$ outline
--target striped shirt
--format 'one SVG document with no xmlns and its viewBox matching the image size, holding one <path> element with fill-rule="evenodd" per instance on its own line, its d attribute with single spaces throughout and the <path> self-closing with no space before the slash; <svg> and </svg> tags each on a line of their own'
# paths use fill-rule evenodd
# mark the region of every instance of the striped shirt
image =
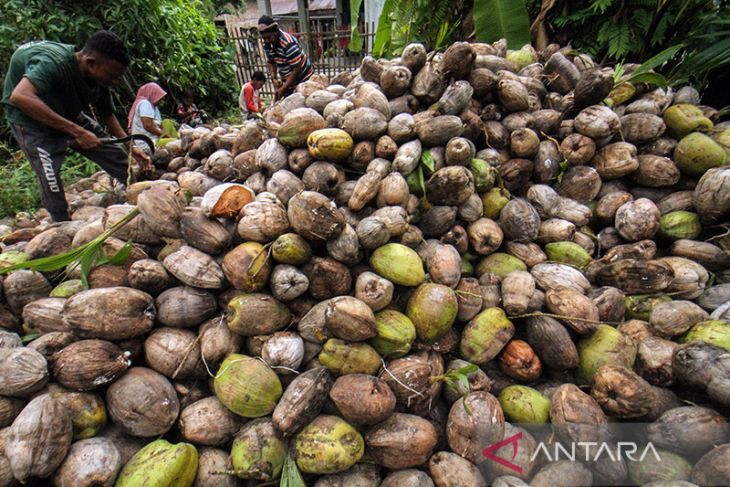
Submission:
<svg viewBox="0 0 730 487">
<path fill-rule="evenodd" d="M 289 33 L 279 30 L 279 36 L 277 41 L 273 44 L 264 43 L 265 50 L 268 62 L 276 64 L 280 77 L 285 78 L 296 66 L 301 66 L 301 72 L 297 81 L 298 82 L 306 81 L 314 72 L 313 68 L 308 58 L 302 49 L 295 37 Z"/>
</svg>

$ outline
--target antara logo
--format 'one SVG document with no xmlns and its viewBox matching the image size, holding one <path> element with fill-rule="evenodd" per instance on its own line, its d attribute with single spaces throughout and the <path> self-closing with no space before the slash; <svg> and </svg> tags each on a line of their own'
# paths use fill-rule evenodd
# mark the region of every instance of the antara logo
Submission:
<svg viewBox="0 0 730 487">
<path fill-rule="evenodd" d="M 604 442 L 583 442 L 571 443 L 569 448 L 558 442 L 552 444 L 552 453 L 546 444 L 539 442 L 531 456 L 530 462 L 534 461 L 540 454 L 549 462 L 554 462 L 560 460 L 595 462 L 603 455 L 607 455 L 611 460 L 615 461 L 625 458 L 631 461 L 643 461 L 646 456 L 651 453 L 660 463 L 662 460 L 652 442 L 647 443 L 641 452 L 637 443 L 629 442 L 619 442 L 614 446 Z M 523 468 L 513 463 L 518 453 L 519 440 L 523 439 L 523 433 L 519 432 L 487 447 L 481 452 L 484 457 L 510 469 L 520 474 L 524 472 Z M 512 445 L 512 456 L 510 460 L 497 456 L 495 452 L 508 445 Z"/>
</svg>

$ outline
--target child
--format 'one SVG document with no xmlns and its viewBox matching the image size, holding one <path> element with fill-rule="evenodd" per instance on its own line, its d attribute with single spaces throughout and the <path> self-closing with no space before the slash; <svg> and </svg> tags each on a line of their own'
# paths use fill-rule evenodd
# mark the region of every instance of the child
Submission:
<svg viewBox="0 0 730 487">
<path fill-rule="evenodd" d="M 260 99 L 259 91 L 263 86 L 266 81 L 266 75 L 261 71 L 255 71 L 252 76 L 252 80 L 243 85 L 239 98 L 239 106 L 244 120 L 249 119 L 256 118 L 261 116 L 262 107 Z"/>
<path fill-rule="evenodd" d="M 198 108 L 194 103 L 194 92 L 191 88 L 187 88 L 182 97 L 182 101 L 178 106 L 176 112 L 176 117 L 181 124 L 186 124 L 193 127 L 202 124 L 206 123 L 207 119 L 206 113 Z"/>
</svg>

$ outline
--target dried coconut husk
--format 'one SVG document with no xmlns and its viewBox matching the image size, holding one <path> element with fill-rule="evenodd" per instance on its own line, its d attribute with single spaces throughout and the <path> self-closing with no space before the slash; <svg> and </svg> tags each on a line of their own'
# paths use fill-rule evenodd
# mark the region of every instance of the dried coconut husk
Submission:
<svg viewBox="0 0 730 487">
<path fill-rule="evenodd" d="M 507 203 L 500 213 L 500 225 L 508 239 L 516 241 L 534 241 L 538 234 L 540 222 L 539 215 L 533 206 L 525 199 L 516 198 Z"/>
<path fill-rule="evenodd" d="M 188 171 L 187 172 L 183 172 L 178 175 L 177 181 L 181 188 L 188 191 L 193 196 L 203 196 L 206 192 L 220 183 L 217 179 L 213 178 L 200 172 Z"/>
<path fill-rule="evenodd" d="M 610 432 L 607 427 L 607 418 L 598 403 L 589 395 L 583 392 L 575 384 L 563 384 L 555 390 L 551 398 L 550 420 L 555 426 L 555 432 L 562 441 L 601 441 L 610 439 Z"/>
<path fill-rule="evenodd" d="M 156 313 L 153 299 L 150 295 L 135 289 L 122 287 L 93 289 L 75 294 L 66 301 L 62 312 L 64 322 L 80 337 L 113 340 L 132 338 L 148 332 L 152 327 Z"/>
<path fill-rule="evenodd" d="M 95 288 L 116 287 L 121 286 L 128 287 L 127 269 L 125 267 L 116 265 L 103 265 L 92 268 L 88 276 L 89 288 Z"/>
<path fill-rule="evenodd" d="M 625 418 L 641 417 L 650 412 L 653 407 L 655 399 L 654 391 L 650 384 L 633 371 L 621 365 L 605 364 L 596 370 L 591 394 L 603 409 L 614 417 Z"/>
<path fill-rule="evenodd" d="M 146 363 L 153 369 L 171 379 L 206 378 L 206 371 L 202 362 L 199 343 L 196 334 L 190 330 L 168 327 L 157 328 L 145 341 L 144 348 Z"/>
<path fill-rule="evenodd" d="M 89 438 L 74 443 L 70 448 L 66 457 L 55 473 L 53 478 L 54 484 L 62 487 L 71 486 L 112 485 L 123 465 L 119 451 L 112 441 L 105 438 Z"/>
<path fill-rule="evenodd" d="M 396 402 L 396 397 L 384 381 L 375 377 L 363 374 L 350 374 L 337 379 L 329 392 L 329 396 L 340 414 L 348 421 L 358 424 L 377 424 L 391 416 L 395 410 Z"/>
<path fill-rule="evenodd" d="M 412 75 L 410 70 L 404 66 L 391 66 L 383 70 L 379 79 L 379 83 L 386 97 L 390 99 L 404 95 L 407 91 L 410 85 Z"/>
<path fill-rule="evenodd" d="M 183 283 L 190 286 L 207 289 L 221 289 L 225 283 L 225 278 L 222 268 L 207 254 L 189 246 L 183 246 L 178 250 L 170 254 L 164 259 L 163 264 L 168 271 Z"/>
<path fill-rule="evenodd" d="M 586 203 L 595 199 L 600 190 L 602 183 L 599 173 L 594 168 L 587 166 L 576 166 L 570 168 L 564 173 L 561 181 L 556 187 L 557 192 L 564 197 L 572 199 L 581 203 Z"/>
<path fill-rule="evenodd" d="M 623 259 L 607 265 L 599 271 L 598 278 L 602 285 L 617 287 L 628 294 L 634 294 L 658 292 L 665 290 L 671 283 L 674 278 L 674 272 L 671 266 L 658 260 L 647 260 Z"/>
<path fill-rule="evenodd" d="M 23 410 L 13 422 L 5 440 L 5 451 L 13 476 L 21 482 L 26 482 L 32 477 L 48 477 L 59 467 L 68 452 L 72 439 L 72 422 L 68 410 L 48 394 L 42 394 L 33 399 Z"/>
<path fill-rule="evenodd" d="M 551 56 L 545 64 L 544 73 L 549 80 L 548 85 L 551 89 L 561 94 L 565 95 L 575 88 L 581 77 L 580 70 L 561 53 L 557 52 Z"/>
<path fill-rule="evenodd" d="M 50 284 L 46 278 L 38 271 L 21 269 L 4 276 L 3 283 L 3 290 L 8 307 L 13 311 L 19 314 L 26 305 L 38 299 L 44 298 L 48 296 L 52 289 Z"/>
<path fill-rule="evenodd" d="M 537 353 L 541 360 L 549 367 L 556 370 L 569 370 L 578 366 L 579 362 L 578 351 L 567 330 L 558 320 L 545 316 L 528 317 L 526 340 Z"/>
<path fill-rule="evenodd" d="M 435 103 L 445 91 L 447 86 L 447 82 L 439 64 L 433 61 L 428 61 L 413 77 L 411 84 L 411 93 L 424 104 L 429 105 Z"/>
<path fill-rule="evenodd" d="M 360 66 L 359 73 L 361 78 L 366 81 L 377 83 L 379 80 L 383 70 L 386 67 L 377 60 L 370 56 L 365 56 L 362 61 Z"/>
<path fill-rule="evenodd" d="M 187 244 L 208 254 L 219 254 L 229 246 L 232 235 L 230 231 L 221 223 L 217 220 L 206 217 L 203 209 L 188 207 L 183 213 L 181 219 L 181 226 L 182 236 Z"/>
<path fill-rule="evenodd" d="M 344 216 L 327 197 L 319 193 L 311 191 L 305 191 L 291 198 L 287 211 L 287 215 L 292 226 L 297 233 L 310 240 L 327 240 L 338 235 L 344 227 Z"/>
<path fill-rule="evenodd" d="M 133 367 L 122 377 L 110 386 L 106 393 L 106 403 L 111 419 L 126 433 L 136 437 L 148 438 L 163 434 L 171 428 L 178 416 L 179 410 L 179 402 L 172 384 L 162 375 L 150 369 L 142 367 Z"/>
<path fill-rule="evenodd" d="M 144 190 L 138 197 L 137 202 L 137 206 L 146 224 L 156 233 L 161 236 L 173 238 L 181 238 L 180 226 L 179 222 L 186 205 L 186 200 L 182 191 L 172 185 L 164 184 L 162 185 L 154 185 L 148 189 Z"/>
<path fill-rule="evenodd" d="M 370 452 L 378 464 L 391 469 L 400 469 L 418 466 L 426 462 L 431 455 L 438 439 L 438 432 L 431 422 L 421 417 L 409 414 L 395 413 L 384 421 L 371 428 L 365 435 L 365 441 Z"/>
<path fill-rule="evenodd" d="M 302 176 L 302 181 L 306 190 L 314 191 L 329 196 L 333 196 L 337 193 L 339 186 L 345 182 L 345 173 L 332 163 L 324 162 L 315 162 L 306 168 Z"/>
<path fill-rule="evenodd" d="M 347 132 L 355 141 L 367 140 L 371 141 L 384 134 L 387 128 L 387 120 L 383 113 L 372 108 L 364 107 L 357 108 L 346 113 L 343 119 L 341 128 Z"/>
<path fill-rule="evenodd" d="M 325 367 L 316 367 L 300 374 L 287 387 L 273 412 L 272 419 L 274 426 L 285 436 L 293 435 L 319 415 L 334 381 L 332 374 Z"/>
<path fill-rule="evenodd" d="M 51 362 L 51 369 L 54 379 L 64 386 L 72 390 L 83 391 L 96 389 L 114 381 L 125 372 L 131 363 L 128 358 L 129 354 L 112 343 L 101 340 L 81 340 L 65 347 L 53 356 Z"/>
<path fill-rule="evenodd" d="M 580 335 L 585 335 L 594 332 L 598 323 L 599 317 L 598 309 L 591 299 L 577 291 L 569 289 L 563 289 L 559 290 L 547 290 L 545 296 L 548 309 L 554 314 L 566 317 L 560 320 Z M 577 319 L 569 319 L 571 318 L 584 318 L 588 321 L 584 321 Z"/>
<path fill-rule="evenodd" d="M 392 115 L 396 115 L 401 113 L 405 113 L 412 114 L 417 112 L 419 107 L 419 103 L 417 98 L 411 94 L 408 94 L 395 98 L 389 101 L 389 105 Z"/>
<path fill-rule="evenodd" d="M 58 331 L 63 332 L 69 331 L 69 328 L 63 320 L 62 312 L 66 299 L 62 298 L 49 297 L 34 300 L 23 307 L 22 315 L 24 327 L 29 331 L 38 331 L 40 334 Z"/>
<path fill-rule="evenodd" d="M 303 269 L 310 282 L 309 292 L 315 299 L 322 300 L 331 298 L 337 296 L 348 294 L 352 287 L 352 275 L 347 267 L 334 259 L 314 257 Z"/>
<path fill-rule="evenodd" d="M 446 50 L 438 67 L 445 77 L 460 80 L 467 78 L 471 71 L 476 58 L 476 54 L 469 43 L 463 42 L 458 42 L 453 44 Z"/>
<path fill-rule="evenodd" d="M 168 289 L 160 294 L 154 302 L 157 309 L 157 322 L 168 326 L 183 327 L 189 327 L 196 326 L 214 313 L 217 307 L 215 296 L 206 291 L 187 286 L 179 286 Z"/>
<path fill-rule="evenodd" d="M 446 434 L 450 449 L 473 463 L 478 463 L 481 449 L 475 438 L 484 438 L 486 442 L 500 441 L 504 434 L 504 415 L 497 399 L 486 391 L 476 391 L 462 397 L 453 404 L 449 413 L 446 428 Z"/>
<path fill-rule="evenodd" d="M 275 195 L 282 204 L 286 205 L 291 198 L 298 193 L 304 190 L 304 184 L 298 177 L 288 170 L 283 169 L 274 173 L 267 182 L 266 187 L 266 191 Z"/>
<path fill-rule="evenodd" d="M 40 233 L 32 238 L 25 247 L 24 252 L 32 259 L 47 257 L 65 252 L 71 249 L 71 237 L 58 228 L 51 228 Z"/>
<path fill-rule="evenodd" d="M 198 445 L 216 446 L 228 443 L 235 435 L 241 425 L 241 421 L 239 417 L 229 410 L 214 396 L 211 396 L 200 400 L 182 409 L 178 423 L 182 437 L 186 440 Z"/>
<path fill-rule="evenodd" d="M 232 154 L 234 157 L 239 154 L 250 150 L 255 149 L 263 143 L 266 135 L 263 129 L 257 122 L 251 121 L 246 121 L 240 128 L 231 149 Z"/>
<path fill-rule="evenodd" d="M 25 347 L 14 347 L 10 348 L 0 348 L 0 396 L 27 397 L 43 388 L 48 380 L 47 362 L 43 355 L 36 351 Z"/>
<path fill-rule="evenodd" d="M 574 107 L 579 110 L 588 106 L 600 103 L 606 98 L 611 91 L 614 85 L 614 81 L 611 73 L 598 68 L 591 68 L 582 72 L 579 79 L 574 88 Z"/>
<path fill-rule="evenodd" d="M 161 262 L 151 259 L 143 259 L 135 262 L 130 266 L 127 275 L 129 286 L 143 291 L 154 296 L 171 285 L 173 280 Z"/>
<path fill-rule="evenodd" d="M 237 225 L 237 231 L 240 237 L 246 241 L 253 241 L 263 243 L 271 242 L 284 233 L 289 229 L 289 222 L 286 212 L 281 204 L 259 201 L 255 201 L 245 206 L 241 211 L 239 221 Z"/>
<path fill-rule="evenodd" d="M 504 188 L 510 191 L 517 191 L 525 186 L 530 180 L 532 176 L 534 168 L 534 163 L 530 160 L 516 158 L 518 159 L 511 159 L 499 166 L 499 176 L 504 184 Z"/>
<path fill-rule="evenodd" d="M 438 116 L 430 116 L 416 117 L 416 133 L 421 142 L 427 147 L 447 145 L 445 144 L 454 137 L 458 137 L 464 132 L 464 124 L 460 118 L 454 115 L 442 115 Z"/>
<path fill-rule="evenodd" d="M 539 245 L 533 242 L 517 242 L 511 241 L 505 243 L 505 251 L 509 254 L 514 256 L 523 261 L 528 268 L 531 268 L 540 263 L 547 261 L 548 257 Z"/>
<path fill-rule="evenodd" d="M 77 337 L 73 334 L 69 332 L 52 332 L 41 335 L 26 346 L 39 352 L 49 361 L 54 354 L 70 344 L 76 341 Z"/>
<path fill-rule="evenodd" d="M 132 220 L 122 227 L 115 233 L 115 237 L 124 240 L 131 240 L 138 243 L 147 244 L 157 244 L 161 242 L 160 238 L 151 227 L 147 224 L 142 215 L 137 215 Z M 106 210 L 103 220 L 104 229 L 107 230 L 129 214 L 136 207 L 129 205 L 110 205 Z"/>
</svg>

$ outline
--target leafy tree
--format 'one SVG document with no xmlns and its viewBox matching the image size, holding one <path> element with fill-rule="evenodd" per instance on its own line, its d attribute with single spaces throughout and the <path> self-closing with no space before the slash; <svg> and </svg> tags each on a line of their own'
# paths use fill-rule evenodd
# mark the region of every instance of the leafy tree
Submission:
<svg viewBox="0 0 730 487">
<path fill-rule="evenodd" d="M 129 105 L 139 85 L 149 81 L 156 81 L 169 91 L 171 103 L 189 85 L 197 90 L 199 104 L 214 113 L 225 109 L 235 101 L 235 82 L 232 46 L 225 44 L 222 36 L 211 19 L 217 7 L 212 0 L 118 0 L 114 2 L 100 2 L 88 0 L 3 0 L 0 4 L 0 76 L 4 77 L 10 57 L 18 45 L 33 39 L 46 39 L 74 44 L 80 47 L 95 30 L 102 28 L 110 29 L 122 37 L 131 53 L 133 60 L 124 82 L 116 91 L 119 113 L 125 114 L 124 107 Z"/>
</svg>

